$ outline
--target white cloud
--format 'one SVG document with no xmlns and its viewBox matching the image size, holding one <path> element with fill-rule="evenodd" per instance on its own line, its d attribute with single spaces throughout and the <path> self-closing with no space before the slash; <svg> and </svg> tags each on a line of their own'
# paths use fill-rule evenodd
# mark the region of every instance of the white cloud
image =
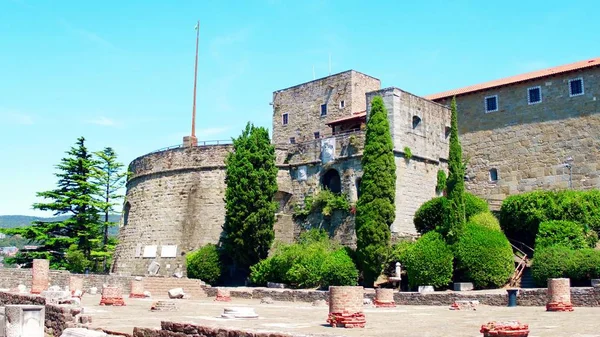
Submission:
<svg viewBox="0 0 600 337">
<path fill-rule="evenodd" d="M 119 125 L 115 120 L 102 116 L 99 117 L 95 119 L 89 120 L 85 123 L 92 124 L 93 124 L 101 126 L 111 127 L 115 127 Z"/>
</svg>

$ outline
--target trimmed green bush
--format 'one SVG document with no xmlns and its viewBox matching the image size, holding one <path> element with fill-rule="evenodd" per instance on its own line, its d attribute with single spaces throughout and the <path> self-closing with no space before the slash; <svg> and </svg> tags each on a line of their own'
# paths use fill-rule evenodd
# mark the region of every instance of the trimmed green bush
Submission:
<svg viewBox="0 0 600 337">
<path fill-rule="evenodd" d="M 573 249 L 582 249 L 588 247 L 585 236 L 583 226 L 576 222 L 563 220 L 555 220 L 549 221 L 542 222 L 539 226 L 539 230 L 536 237 L 535 245 L 536 249 L 543 249 L 550 246 L 561 245 Z"/>
<path fill-rule="evenodd" d="M 469 222 L 471 222 L 486 228 L 491 229 L 497 231 L 501 231 L 500 225 L 498 219 L 490 212 L 483 212 L 474 215 L 470 217 Z"/>
<path fill-rule="evenodd" d="M 573 256 L 571 260 L 572 262 L 566 274 L 571 278 L 573 286 L 590 286 L 590 280 L 600 278 L 600 251 L 587 248 L 586 249 L 576 250 L 572 252 Z"/>
<path fill-rule="evenodd" d="M 384 273 L 389 276 L 394 276 L 395 268 L 395 263 L 400 262 L 403 266 L 405 263 L 408 250 L 414 243 L 413 241 L 402 241 L 392 245 L 392 246 L 386 262 L 386 268 L 384 269 Z"/>
<path fill-rule="evenodd" d="M 452 281 L 453 267 L 453 255 L 450 246 L 447 245 L 442 235 L 434 231 L 430 231 L 417 240 L 415 244 L 410 246 L 406 254 L 406 260 L 405 265 L 408 275 L 408 280 L 410 287 L 414 288 L 423 285 L 429 285 L 439 289 L 446 286 Z"/>
<path fill-rule="evenodd" d="M 209 244 L 204 246 L 193 252 L 186 254 L 187 276 L 190 278 L 200 279 L 209 284 L 215 284 L 221 275 L 221 266 L 218 248 L 213 244 Z"/>
<path fill-rule="evenodd" d="M 456 273 L 461 281 L 467 281 L 472 282 L 476 288 L 497 288 L 503 286 L 507 282 L 514 271 L 514 267 L 513 252 L 509 241 L 501 231 L 482 226 L 476 223 L 468 222 L 465 226 L 462 234 L 455 245 L 454 250 L 457 262 L 457 269 Z"/>
<path fill-rule="evenodd" d="M 534 252 L 534 256 L 533 263 L 531 268 L 532 276 L 536 285 L 540 287 L 547 287 L 547 279 L 552 278 L 556 278 L 567 277 L 567 271 L 572 263 L 573 251 L 567 247 L 563 246 L 553 246 L 543 249 L 539 249 Z"/>
<path fill-rule="evenodd" d="M 578 222 L 583 225 L 586 233 L 590 229 L 600 233 L 600 191 L 596 190 L 590 191 L 537 191 L 510 196 L 503 201 L 500 213 L 500 225 L 507 236 L 521 241 L 529 245 L 533 245 L 541 222 L 552 220 L 565 220 Z"/>
<path fill-rule="evenodd" d="M 321 287 L 326 288 L 330 286 L 353 286 L 357 284 L 358 276 L 358 271 L 353 261 L 344 248 L 337 249 L 328 255 L 322 265 L 321 274 Z"/>
<path fill-rule="evenodd" d="M 356 285 L 358 277 L 358 271 L 347 249 L 332 242 L 323 230 L 310 230 L 301 235 L 298 243 L 287 245 L 277 245 L 272 256 L 256 264 L 250 268 L 250 281 L 257 285 L 264 285 L 268 282 L 281 282 L 296 288 L 306 288 L 325 287 L 331 285 Z"/>
<path fill-rule="evenodd" d="M 449 204 L 447 198 L 442 196 L 434 198 L 424 203 L 417 211 L 413 219 L 413 222 L 417 231 L 421 234 L 427 233 L 432 230 L 436 230 L 441 233 L 445 237 L 449 230 L 448 225 Z M 467 219 L 474 215 L 485 212 L 489 212 L 489 208 L 487 202 L 483 199 L 469 193 L 464 193 L 465 209 Z"/>
<path fill-rule="evenodd" d="M 446 183 L 446 189 L 448 201 L 448 209 L 446 225 L 445 236 L 448 241 L 454 244 L 462 232 L 465 223 L 468 216 L 465 207 L 466 200 L 465 195 L 464 181 L 465 173 L 465 166 L 462 159 L 462 149 L 459 138 L 458 131 L 458 116 L 456 98 L 453 97 L 451 103 L 451 124 L 449 149 L 448 164 L 448 168 L 449 174 Z"/>
</svg>

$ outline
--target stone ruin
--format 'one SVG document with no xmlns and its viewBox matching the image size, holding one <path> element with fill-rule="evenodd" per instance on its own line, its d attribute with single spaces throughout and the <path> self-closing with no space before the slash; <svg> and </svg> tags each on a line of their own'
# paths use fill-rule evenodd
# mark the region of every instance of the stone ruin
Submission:
<svg viewBox="0 0 600 337">
<path fill-rule="evenodd" d="M 387 288 L 377 288 L 375 297 L 374 303 L 376 307 L 395 307 L 396 305 L 394 299 L 393 293 L 393 289 Z"/>
<path fill-rule="evenodd" d="M 230 292 L 228 289 L 217 288 L 217 294 L 215 300 L 216 301 L 229 302 L 231 301 Z"/>
<path fill-rule="evenodd" d="M 126 305 L 123 299 L 121 287 L 115 286 L 107 286 L 102 289 L 102 297 L 100 303 L 101 306 L 105 305 L 120 306 L 124 306 Z"/>
<path fill-rule="evenodd" d="M 329 313 L 327 321 L 332 327 L 338 327 L 353 328 L 357 327 L 364 328 L 366 320 L 363 310 L 363 306 L 364 288 L 359 286 L 329 286 Z"/>
<path fill-rule="evenodd" d="M 47 289 L 49 285 L 49 261 L 44 259 L 34 259 L 32 269 L 32 283 L 31 294 L 39 294 L 43 291 Z"/>
<path fill-rule="evenodd" d="M 570 278 L 558 278 L 556 279 L 548 279 L 547 290 L 547 298 L 546 311 L 574 311 L 571 301 L 570 284 Z"/>
<path fill-rule="evenodd" d="M 152 311 L 176 311 L 179 309 L 174 301 L 165 301 L 161 300 L 153 303 L 150 309 Z"/>
</svg>

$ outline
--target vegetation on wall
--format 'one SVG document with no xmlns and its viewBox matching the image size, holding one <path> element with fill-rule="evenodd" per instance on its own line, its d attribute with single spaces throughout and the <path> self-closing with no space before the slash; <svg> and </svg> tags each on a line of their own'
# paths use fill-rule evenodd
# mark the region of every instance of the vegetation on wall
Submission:
<svg viewBox="0 0 600 337">
<path fill-rule="evenodd" d="M 293 217 L 300 219 L 305 218 L 311 214 L 319 212 L 324 216 L 327 217 L 331 216 L 334 211 L 340 211 L 349 212 L 351 206 L 348 200 L 348 196 L 345 194 L 331 192 L 330 190 L 324 189 L 319 192 L 315 197 L 308 195 L 305 197 L 303 205 L 295 205 Z"/>
<path fill-rule="evenodd" d="M 449 229 L 447 238 L 450 242 L 454 242 L 459 236 L 466 219 L 465 212 L 464 187 L 464 182 L 465 168 L 462 162 L 462 150 L 458 135 L 458 128 L 456 99 L 454 96 L 451 103 L 451 124 L 448 167 L 449 171 L 446 188 L 449 204 L 448 225 Z"/>
<path fill-rule="evenodd" d="M 371 104 L 371 109 L 366 129 L 365 144 L 362 160 L 363 174 L 361 182 L 361 194 L 358 200 L 356 210 L 357 256 L 366 286 L 372 286 L 377 277 L 381 274 L 385 260 L 386 253 L 389 249 L 391 233 L 390 227 L 395 217 L 395 205 L 396 167 L 394 157 L 392 140 L 386 111 L 382 98 L 376 95 Z"/>
<path fill-rule="evenodd" d="M 102 173 L 103 169 L 102 163 L 94 159 L 85 145 L 85 138 L 79 137 L 75 145 L 67 153 L 67 157 L 61 159 L 56 176 L 58 180 L 56 189 L 37 193 L 37 196 L 50 201 L 33 204 L 33 208 L 38 210 L 54 212 L 54 216 L 62 216 L 54 219 L 33 221 L 33 225 L 9 229 L 1 229 L 5 234 L 16 235 L 36 243 L 38 248 L 31 251 L 21 251 L 14 257 L 5 259 L 7 264 L 31 265 L 32 259 L 40 258 L 49 260 L 52 269 L 63 269 L 82 272 L 84 268 L 93 271 L 104 271 L 106 265 L 110 264 L 110 257 L 116 243 L 115 239 L 104 235 L 111 224 L 107 223 L 109 219 L 105 216 L 102 221 L 99 216 L 107 210 L 113 209 L 107 205 L 106 199 L 102 199 L 104 187 Z M 113 152 L 112 160 L 114 175 L 121 175 L 119 165 Z M 115 201 L 112 195 L 110 201 Z M 102 260 L 105 266 L 100 265 Z"/>
<path fill-rule="evenodd" d="M 225 255 L 232 260 L 237 270 L 247 271 L 249 267 L 266 258 L 274 238 L 274 225 L 277 206 L 273 199 L 277 189 L 277 169 L 275 165 L 275 152 L 266 128 L 257 127 L 249 123 L 238 138 L 233 139 L 233 150 L 226 159 L 225 221 L 221 241 Z"/>
<path fill-rule="evenodd" d="M 411 150 L 407 145 L 403 150 L 405 158 L 407 159 L 405 160 L 410 160 L 412 157 L 413 156 Z"/>
</svg>

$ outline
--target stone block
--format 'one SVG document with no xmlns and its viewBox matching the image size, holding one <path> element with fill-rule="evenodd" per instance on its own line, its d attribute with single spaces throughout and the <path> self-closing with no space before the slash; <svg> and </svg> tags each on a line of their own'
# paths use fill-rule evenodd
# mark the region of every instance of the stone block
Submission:
<svg viewBox="0 0 600 337">
<path fill-rule="evenodd" d="M 173 288 L 168 291 L 168 294 L 169 298 L 174 299 L 180 299 L 184 298 L 185 294 L 183 290 L 183 288 Z"/>
<path fill-rule="evenodd" d="M 45 315 L 45 307 L 36 305 L 6 305 L 5 309 L 6 325 L 6 337 L 44 337 Z"/>
<path fill-rule="evenodd" d="M 223 314 L 220 316 L 223 318 L 235 318 L 239 319 L 248 318 L 258 318 L 258 316 L 253 308 L 247 307 L 233 307 L 229 308 L 224 308 Z"/>
<path fill-rule="evenodd" d="M 48 303 L 53 303 L 57 304 L 61 302 L 62 301 L 68 300 L 72 298 L 70 291 L 59 290 L 59 291 L 46 290 L 41 292 L 41 296 L 45 298 Z"/>
<path fill-rule="evenodd" d="M 433 287 L 434 286 L 419 286 L 418 288 L 418 292 L 421 293 L 426 293 L 433 292 L 435 291 Z"/>
<path fill-rule="evenodd" d="M 469 282 L 458 282 L 454 283 L 454 291 L 469 291 L 474 290 L 474 286 L 473 283 Z"/>
<path fill-rule="evenodd" d="M 64 330 L 60 337 L 103 337 L 108 336 L 107 334 L 101 331 L 90 330 L 85 328 L 68 328 Z"/>
<path fill-rule="evenodd" d="M 286 288 L 286 285 L 283 283 L 267 282 L 267 287 L 270 288 L 278 288 L 282 289 Z"/>
<path fill-rule="evenodd" d="M 33 259 L 32 276 L 32 284 L 31 293 L 35 294 L 39 294 L 43 291 L 47 289 L 49 285 L 49 261 L 44 259 Z"/>
</svg>

